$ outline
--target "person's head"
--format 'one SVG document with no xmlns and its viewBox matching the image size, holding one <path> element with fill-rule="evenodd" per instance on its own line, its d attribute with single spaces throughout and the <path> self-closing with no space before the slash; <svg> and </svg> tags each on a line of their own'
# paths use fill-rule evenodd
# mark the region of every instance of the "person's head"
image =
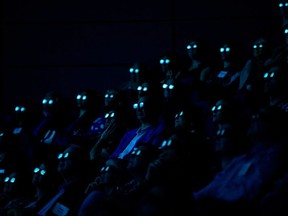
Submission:
<svg viewBox="0 0 288 216">
<path fill-rule="evenodd" d="M 80 174 L 84 172 L 84 170 L 89 169 L 88 164 L 89 159 L 87 151 L 82 147 L 78 145 L 74 144 L 70 144 L 64 151 L 59 153 L 57 158 L 58 158 L 57 172 L 62 176 L 65 178 L 69 178 L 74 176 L 77 177 L 81 177 Z"/>
<path fill-rule="evenodd" d="M 267 40 L 263 38 L 258 38 L 253 44 L 253 56 L 256 58 L 262 58 L 267 56 L 267 50 L 268 52 L 267 45 Z"/>
<path fill-rule="evenodd" d="M 97 109 L 96 108 L 101 106 L 101 102 L 99 95 L 94 91 L 90 89 L 85 90 L 81 91 L 77 94 L 76 95 L 77 107 L 80 109 L 91 110 L 93 109 L 97 111 Z"/>
<path fill-rule="evenodd" d="M 51 190 L 53 185 L 58 183 L 59 178 L 57 171 L 56 163 L 52 162 L 45 161 L 40 163 L 33 168 L 32 184 L 36 187 L 43 188 L 48 189 L 46 188 L 51 188 Z"/>
<path fill-rule="evenodd" d="M 284 70 L 284 68 L 276 66 L 275 67 L 271 67 L 268 71 L 263 74 L 264 86 L 264 93 L 270 96 L 279 96 L 281 97 L 287 95 L 287 86 L 288 76 L 287 71 Z"/>
<path fill-rule="evenodd" d="M 44 97 L 42 101 L 43 114 L 46 116 L 49 116 L 57 114 L 60 110 L 62 108 L 60 102 L 61 104 L 61 99 L 60 95 L 55 92 L 48 92 Z"/>
<path fill-rule="evenodd" d="M 151 95 L 147 95 L 139 98 L 137 103 L 133 104 L 133 109 L 135 109 L 137 118 L 141 123 L 153 123 L 157 120 L 159 113 L 159 100 L 155 100 L 158 99 Z"/>
<path fill-rule="evenodd" d="M 120 106 L 121 106 L 124 101 L 124 96 L 122 91 L 116 88 L 108 88 L 104 96 L 104 106 L 105 106 L 107 110 L 116 108 Z"/>
<path fill-rule="evenodd" d="M 165 81 L 162 85 L 163 91 L 163 95 L 164 99 L 167 99 L 173 97 L 175 94 L 175 90 L 176 82 L 174 78 L 169 78 L 171 79 L 165 80 Z"/>
<path fill-rule="evenodd" d="M 288 1 L 286 0 L 280 0 L 279 4 L 278 4 L 281 16 L 282 16 L 283 21 L 288 21 Z"/>
</svg>

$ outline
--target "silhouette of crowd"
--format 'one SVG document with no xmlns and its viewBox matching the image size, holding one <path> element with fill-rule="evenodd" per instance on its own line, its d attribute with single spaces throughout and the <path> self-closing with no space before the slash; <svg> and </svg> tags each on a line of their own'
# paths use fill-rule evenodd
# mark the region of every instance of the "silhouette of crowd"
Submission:
<svg viewBox="0 0 288 216">
<path fill-rule="evenodd" d="M 104 216 L 125 215 L 130 216 L 179 215 L 188 214 L 197 216 L 217 214 L 226 215 L 254 214 L 259 216 L 288 215 L 288 135 L 288 4 L 288 0 L 278 2 L 282 20 L 281 39 L 276 47 L 264 36 L 251 41 L 250 56 L 241 56 L 237 44 L 227 41 L 215 52 L 200 38 L 193 38 L 187 44 L 186 59 L 181 59 L 168 52 L 159 58 L 159 64 L 154 68 L 136 61 L 127 71 L 130 80 L 118 87 L 109 87 L 103 95 L 94 89 L 79 89 L 79 93 L 69 99 L 52 90 L 44 95 L 42 101 L 20 101 L 10 114 L 2 114 L 3 120 L 0 127 L 0 215 L 7 216 Z"/>
</svg>

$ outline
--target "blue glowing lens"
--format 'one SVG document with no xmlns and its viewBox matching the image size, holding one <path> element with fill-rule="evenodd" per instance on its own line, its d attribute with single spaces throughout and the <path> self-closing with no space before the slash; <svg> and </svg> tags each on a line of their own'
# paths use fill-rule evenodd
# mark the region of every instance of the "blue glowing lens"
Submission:
<svg viewBox="0 0 288 216">
<path fill-rule="evenodd" d="M 144 102 L 140 102 L 139 107 L 142 108 L 144 107 Z"/>
<path fill-rule="evenodd" d="M 129 71 L 131 73 L 133 73 L 134 72 L 134 68 L 130 68 Z"/>
<path fill-rule="evenodd" d="M 221 110 L 222 109 L 222 105 L 218 105 L 217 108 L 217 110 Z"/>
<path fill-rule="evenodd" d="M 284 6 L 284 4 L 283 3 L 279 3 L 279 6 L 280 8 Z"/>
<path fill-rule="evenodd" d="M 69 154 L 67 151 L 64 155 L 64 158 L 66 158 L 70 155 Z"/>
<path fill-rule="evenodd" d="M 165 90 L 168 86 L 168 85 L 164 83 L 162 86 Z"/>
<path fill-rule="evenodd" d="M 109 113 L 106 113 L 105 116 L 105 118 L 108 118 L 109 117 Z"/>
<path fill-rule="evenodd" d="M 10 178 L 8 177 L 7 176 L 4 180 L 4 182 L 8 182 Z"/>
<path fill-rule="evenodd" d="M 10 179 L 10 183 L 14 183 L 16 179 L 13 177 Z"/>
<path fill-rule="evenodd" d="M 172 142 L 172 140 L 170 138 L 167 143 L 167 146 L 171 146 Z"/>
<path fill-rule="evenodd" d="M 225 49 L 224 48 L 220 48 L 220 51 L 221 53 L 224 52 Z"/>
<path fill-rule="evenodd" d="M 34 173 L 36 173 L 40 171 L 41 170 L 37 167 L 35 168 L 34 169 Z"/>
<path fill-rule="evenodd" d="M 111 93 L 110 98 L 113 98 L 115 96 L 112 94 Z"/>
<path fill-rule="evenodd" d="M 139 73 L 139 69 L 135 69 L 135 73 Z"/>
<path fill-rule="evenodd" d="M 45 175 L 46 173 L 46 171 L 45 170 L 41 170 L 40 173 L 41 175 Z"/>
<path fill-rule="evenodd" d="M 275 77 L 273 76 L 275 75 L 273 71 L 270 75 L 270 78 Z"/>
<path fill-rule="evenodd" d="M 167 141 L 165 140 L 164 139 L 161 145 L 161 148 L 165 147 L 167 145 Z"/>
<path fill-rule="evenodd" d="M 51 98 L 48 103 L 51 105 L 52 103 L 53 105 L 53 100 Z"/>
<path fill-rule="evenodd" d="M 195 49 L 198 47 L 195 43 L 193 46 L 194 50 Z"/>
<path fill-rule="evenodd" d="M 260 43 L 259 48 L 263 48 L 263 45 L 261 44 Z"/>
<path fill-rule="evenodd" d="M 147 91 L 149 89 L 147 87 L 143 87 L 143 91 Z"/>
<path fill-rule="evenodd" d="M 170 62 L 169 58 L 168 60 L 167 58 L 165 61 L 166 64 L 169 64 Z"/>
<path fill-rule="evenodd" d="M 15 109 L 16 112 L 18 112 L 20 108 L 19 106 L 16 106 Z"/>
<path fill-rule="evenodd" d="M 47 99 L 43 99 L 42 102 L 42 104 L 47 104 L 48 100 Z"/>
<path fill-rule="evenodd" d="M 136 103 L 134 104 L 133 105 L 133 109 L 137 109 L 138 108 L 138 104 Z"/>
<path fill-rule="evenodd" d="M 86 100 L 87 98 L 87 96 L 85 94 L 83 97 L 82 95 L 82 100 Z"/>
<path fill-rule="evenodd" d="M 20 111 L 23 112 L 26 110 L 25 107 L 21 107 Z"/>
<path fill-rule="evenodd" d="M 267 78 L 269 74 L 266 72 L 263 76 L 263 78 Z"/>
<path fill-rule="evenodd" d="M 111 119 L 112 118 L 116 115 L 115 114 L 113 111 L 110 115 Z"/>
<path fill-rule="evenodd" d="M 253 48 L 256 49 L 257 47 L 257 45 L 254 45 Z"/>
<path fill-rule="evenodd" d="M 105 98 L 108 98 L 109 96 L 109 94 L 105 94 Z"/>
<path fill-rule="evenodd" d="M 225 51 L 228 52 L 230 52 L 230 48 L 228 46 Z"/>
<path fill-rule="evenodd" d="M 60 153 L 57 158 L 60 159 L 63 157 L 63 153 Z"/>
<path fill-rule="evenodd" d="M 213 106 L 211 110 L 213 113 L 215 111 L 216 107 L 217 106 Z"/>
<path fill-rule="evenodd" d="M 169 85 L 169 89 L 171 90 L 174 89 L 174 85 L 170 84 L 172 85 Z"/>
<path fill-rule="evenodd" d="M 180 116 L 184 115 L 183 114 L 183 111 L 181 111 L 179 115 Z"/>
<path fill-rule="evenodd" d="M 284 32 L 286 34 L 288 34 L 288 29 L 285 29 Z"/>
<path fill-rule="evenodd" d="M 138 86 L 137 89 L 139 91 L 141 91 L 142 90 L 142 86 Z"/>
<path fill-rule="evenodd" d="M 191 45 L 187 45 L 186 49 L 187 48 L 189 50 L 192 48 Z"/>
<path fill-rule="evenodd" d="M 76 100 L 80 100 L 81 99 L 81 95 L 79 93 L 76 98 L 78 99 Z"/>
</svg>

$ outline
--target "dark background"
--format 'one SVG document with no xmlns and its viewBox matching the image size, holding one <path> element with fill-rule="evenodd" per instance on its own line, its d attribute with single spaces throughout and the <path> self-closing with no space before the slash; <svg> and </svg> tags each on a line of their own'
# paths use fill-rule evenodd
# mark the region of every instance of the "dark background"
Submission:
<svg viewBox="0 0 288 216">
<path fill-rule="evenodd" d="M 23 99 L 42 100 L 45 93 L 51 90 L 55 90 L 68 97 L 73 97 L 79 90 L 87 87 L 95 89 L 102 93 L 110 86 L 117 86 L 128 81 L 129 68 L 134 62 L 139 61 L 151 65 L 157 64 L 161 55 L 168 50 L 175 52 L 180 55 L 185 55 L 186 46 L 191 37 L 198 36 L 203 37 L 212 46 L 218 47 L 228 40 L 232 39 L 238 42 L 249 53 L 249 47 L 257 37 L 264 34 L 277 44 L 277 37 L 281 20 L 277 0 L 205 0 L 198 1 L 176 0 L 140 0 L 136 1 L 128 0 L 117 1 L 67 0 L 2 0 L 1 35 L 1 63 L 1 112 L 8 112 L 18 101 Z"/>
</svg>

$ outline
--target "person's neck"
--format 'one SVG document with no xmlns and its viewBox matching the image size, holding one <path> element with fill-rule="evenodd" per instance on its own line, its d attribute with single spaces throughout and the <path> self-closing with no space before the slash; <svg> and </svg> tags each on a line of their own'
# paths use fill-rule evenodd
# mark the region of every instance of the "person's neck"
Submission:
<svg viewBox="0 0 288 216">
<path fill-rule="evenodd" d="M 153 124 L 150 122 L 142 122 L 140 128 L 143 130 L 152 126 Z"/>
</svg>

